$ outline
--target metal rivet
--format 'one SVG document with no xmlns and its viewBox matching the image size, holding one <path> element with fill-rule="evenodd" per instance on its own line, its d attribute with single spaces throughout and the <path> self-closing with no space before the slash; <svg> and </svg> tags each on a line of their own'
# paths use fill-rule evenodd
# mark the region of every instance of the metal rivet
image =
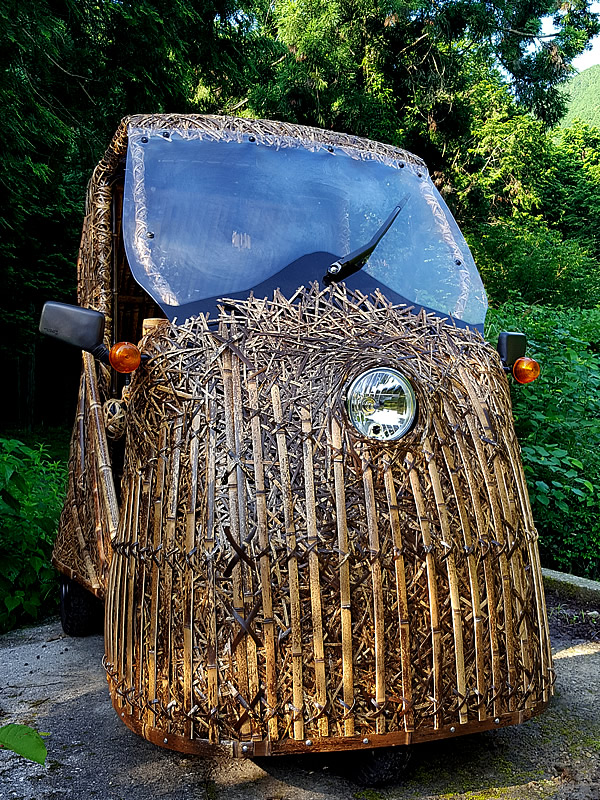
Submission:
<svg viewBox="0 0 600 800">
<path fill-rule="evenodd" d="M 400 168 L 404 168 L 405 167 L 405 163 L 404 162 L 400 162 L 399 165 Z"/>
<path fill-rule="evenodd" d="M 144 136 L 142 137 L 141 138 L 141 142 L 144 143 L 148 143 L 148 137 Z"/>
<path fill-rule="evenodd" d="M 422 178 L 423 176 L 421 172 L 418 172 L 417 174 L 418 178 Z"/>
<path fill-rule="evenodd" d="M 125 716 L 125 712 L 122 712 L 121 715 L 123 718 Z"/>
<path fill-rule="evenodd" d="M 494 720 L 495 724 L 499 724 L 500 723 L 500 719 L 499 718 L 495 718 Z"/>
<path fill-rule="evenodd" d="M 341 269 L 341 265 L 337 262 L 333 264 L 328 268 L 328 273 L 331 274 L 337 274 Z"/>
<path fill-rule="evenodd" d="M 253 136 L 250 136 L 249 139 L 250 142 L 255 142 L 256 140 L 257 139 Z"/>
<path fill-rule="evenodd" d="M 167 744 L 168 740 L 169 739 L 165 738 L 163 739 L 163 743 Z"/>
<path fill-rule="evenodd" d="M 162 135 L 164 139 L 165 138 L 169 138 L 170 134 L 168 131 L 163 131 Z"/>
<path fill-rule="evenodd" d="M 333 153 L 334 152 L 334 148 L 332 146 L 328 146 L 328 148 L 327 148 L 330 153 Z"/>
<path fill-rule="evenodd" d="M 455 263 L 458 267 L 459 266 L 462 264 L 462 261 L 459 259 L 455 259 Z"/>
<path fill-rule="evenodd" d="M 367 744 L 369 743 L 369 739 L 365 737 L 362 741 L 363 741 L 363 744 Z"/>
<path fill-rule="evenodd" d="M 453 733 L 457 730 L 456 729 L 453 725 L 450 729 L 450 732 Z"/>
<path fill-rule="evenodd" d="M 247 745 L 243 745 L 242 747 L 242 751 L 243 753 L 247 753 L 249 749 Z"/>
<path fill-rule="evenodd" d="M 147 231 L 146 236 L 149 240 L 150 239 L 154 238 L 154 233 L 150 231 Z"/>
<path fill-rule="evenodd" d="M 312 746 L 312 740 L 308 739 L 305 741 L 305 745 L 308 746 Z"/>
</svg>

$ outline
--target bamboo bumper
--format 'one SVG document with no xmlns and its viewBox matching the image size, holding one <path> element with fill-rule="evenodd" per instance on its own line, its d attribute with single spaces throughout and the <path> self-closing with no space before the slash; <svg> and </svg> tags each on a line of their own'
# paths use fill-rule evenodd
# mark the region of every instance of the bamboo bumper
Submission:
<svg viewBox="0 0 600 800">
<path fill-rule="evenodd" d="M 541 711 L 551 695 L 553 674 L 537 544 L 511 413 L 508 385 L 496 353 L 475 333 L 452 327 L 434 316 L 392 307 L 381 295 L 370 299 L 336 288 L 300 291 L 295 298 L 237 302 L 215 330 L 202 316 L 181 326 L 161 326 L 143 340 L 150 359 L 136 374 L 127 401 L 128 429 L 119 526 L 113 541 L 107 596 L 105 665 L 114 707 L 130 728 L 157 744 L 189 752 L 221 751 L 240 756 L 405 744 L 518 723 Z M 416 426 L 398 442 L 385 444 L 361 438 L 346 419 L 343 390 L 358 374 L 379 364 L 397 368 L 413 383 L 418 403 Z"/>
</svg>

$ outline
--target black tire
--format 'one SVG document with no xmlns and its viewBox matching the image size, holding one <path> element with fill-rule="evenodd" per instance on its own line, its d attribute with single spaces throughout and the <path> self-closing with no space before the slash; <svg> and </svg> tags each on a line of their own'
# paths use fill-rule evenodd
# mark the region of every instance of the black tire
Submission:
<svg viewBox="0 0 600 800">
<path fill-rule="evenodd" d="M 353 751 L 347 777 L 360 787 L 378 787 L 393 783 L 401 782 L 411 758 L 412 750 L 407 746 L 400 746 L 393 748 L 379 748 L 366 751 Z"/>
<path fill-rule="evenodd" d="M 62 627 L 65 634 L 74 637 L 82 637 L 102 632 L 103 623 L 103 605 L 101 601 L 75 581 L 63 576 L 60 585 L 60 615 Z"/>
</svg>

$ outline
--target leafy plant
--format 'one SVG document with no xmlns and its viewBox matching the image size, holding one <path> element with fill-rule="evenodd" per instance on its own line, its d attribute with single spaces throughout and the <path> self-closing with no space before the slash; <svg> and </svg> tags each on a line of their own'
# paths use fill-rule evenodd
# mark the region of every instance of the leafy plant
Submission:
<svg viewBox="0 0 600 800">
<path fill-rule="evenodd" d="M 540 535 L 540 548 L 544 565 L 595 579 L 600 578 L 600 417 L 600 310 L 561 309 L 507 303 L 499 309 L 491 311 L 488 320 L 488 338 L 493 341 L 499 330 L 520 330 L 528 335 L 528 353 L 540 362 L 542 368 L 540 379 L 528 386 L 513 385 L 513 407 L 534 516 Z"/>
<path fill-rule="evenodd" d="M 44 742 L 39 733 L 31 727 L 14 723 L 0 727 L 0 749 L 8 749 L 28 759 L 44 765 L 47 757 L 47 750 Z"/>
<path fill-rule="evenodd" d="M 0 631 L 10 630 L 18 624 L 36 620 L 54 610 L 56 602 L 53 598 L 56 582 L 55 571 L 49 562 L 62 502 L 65 474 L 65 464 L 48 460 L 43 446 L 32 448 L 15 439 L 0 439 Z"/>
</svg>

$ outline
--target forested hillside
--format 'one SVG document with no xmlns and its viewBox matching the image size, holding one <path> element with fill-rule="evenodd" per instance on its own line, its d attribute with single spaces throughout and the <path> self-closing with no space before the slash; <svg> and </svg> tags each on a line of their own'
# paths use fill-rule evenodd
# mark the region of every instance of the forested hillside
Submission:
<svg viewBox="0 0 600 800">
<path fill-rule="evenodd" d="M 600 546 L 600 318 L 600 128 L 580 122 L 557 128 L 566 111 L 565 89 L 572 74 L 571 62 L 600 30 L 600 23 L 585 0 L 558 5 L 550 0 L 493 2 L 457 0 L 186 0 L 61 0 L 8 0 L 0 6 L 0 100 L 5 116 L 0 131 L 0 364 L 6 384 L 4 424 L 23 427 L 72 420 L 79 355 L 41 341 L 36 325 L 45 299 L 75 302 L 75 266 L 87 180 L 123 115 L 156 111 L 212 113 L 279 119 L 353 133 L 401 146 L 424 158 L 435 182 L 470 241 L 491 301 L 489 337 L 500 327 L 525 330 L 544 365 L 541 382 L 516 392 L 514 400 L 545 563 L 600 577 L 598 554 Z M 598 80 L 600 66 L 579 75 L 575 86 Z M 552 14 L 558 33 L 543 36 L 541 19 Z"/>
<path fill-rule="evenodd" d="M 568 127 L 577 119 L 596 127 L 600 127 L 600 63 L 587 69 L 572 78 L 567 86 L 569 100 L 566 114 L 561 123 L 562 127 Z"/>
</svg>

